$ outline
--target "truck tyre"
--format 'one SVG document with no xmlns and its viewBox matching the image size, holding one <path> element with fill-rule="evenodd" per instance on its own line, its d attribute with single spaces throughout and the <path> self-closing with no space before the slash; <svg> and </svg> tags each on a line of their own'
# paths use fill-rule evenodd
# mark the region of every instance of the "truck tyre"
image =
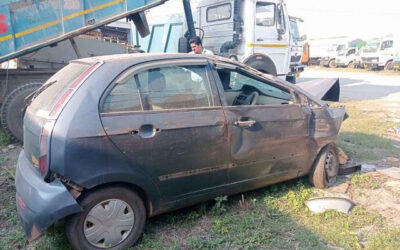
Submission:
<svg viewBox="0 0 400 250">
<path fill-rule="evenodd" d="M 104 187 L 85 194 L 79 199 L 79 203 L 84 210 L 67 218 L 66 227 L 66 232 L 68 240 L 73 248 L 82 250 L 87 249 L 127 249 L 136 243 L 142 234 L 146 220 L 146 211 L 142 199 L 134 192 L 128 188 L 120 187 Z"/>
<path fill-rule="evenodd" d="M 329 68 L 336 68 L 337 66 L 336 62 L 334 61 L 336 60 L 330 60 L 329 63 Z"/>
<path fill-rule="evenodd" d="M 14 90 L 5 98 L 1 108 L 1 123 L 5 133 L 9 136 L 12 141 L 18 141 L 23 142 L 23 118 L 25 113 L 26 105 L 24 101 L 26 97 L 40 87 L 43 83 L 36 82 L 32 83 L 26 84 Z"/>
<path fill-rule="evenodd" d="M 390 62 L 387 62 L 384 68 L 385 71 L 389 71 L 393 70 L 393 61 L 388 61 Z"/>
<path fill-rule="evenodd" d="M 309 183 L 318 188 L 324 188 L 331 187 L 336 181 L 337 176 L 339 168 L 339 162 L 337 149 L 335 144 L 331 143 L 333 144 L 329 144 L 322 149 L 316 158 L 313 165 L 312 170 L 309 176 Z"/>
<path fill-rule="evenodd" d="M 355 61 L 351 61 L 350 63 L 349 61 L 348 68 L 350 68 L 355 69 L 356 67 L 356 62 Z"/>
<path fill-rule="evenodd" d="M 287 81 L 293 84 L 296 84 L 297 79 L 296 76 L 286 76 L 286 81 Z"/>
</svg>

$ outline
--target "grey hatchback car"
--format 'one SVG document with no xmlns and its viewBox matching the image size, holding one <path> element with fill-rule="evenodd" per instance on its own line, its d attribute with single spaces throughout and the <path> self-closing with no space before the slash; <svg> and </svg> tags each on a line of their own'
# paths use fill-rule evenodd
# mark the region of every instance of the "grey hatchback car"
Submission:
<svg viewBox="0 0 400 250">
<path fill-rule="evenodd" d="M 200 202 L 224 194 L 233 194 L 308 175 L 312 184 L 322 188 L 334 184 L 338 170 L 338 157 L 334 143 L 345 114 L 344 108 L 331 108 L 318 98 L 296 86 L 255 70 L 240 63 L 223 58 L 184 54 L 131 54 L 82 59 L 74 61 L 57 73 L 30 97 L 24 120 L 24 147 L 18 159 L 16 175 L 16 197 L 18 214 L 29 239 L 36 239 L 51 225 L 62 219 L 66 219 L 66 233 L 70 243 L 76 249 L 123 249 L 135 244 L 141 235 L 148 217 Z"/>
</svg>

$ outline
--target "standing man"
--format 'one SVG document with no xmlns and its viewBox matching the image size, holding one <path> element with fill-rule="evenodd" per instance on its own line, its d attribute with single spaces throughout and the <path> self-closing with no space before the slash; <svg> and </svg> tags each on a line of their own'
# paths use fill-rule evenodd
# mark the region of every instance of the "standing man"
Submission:
<svg viewBox="0 0 400 250">
<path fill-rule="evenodd" d="M 199 54 L 210 55 L 214 55 L 212 51 L 205 49 L 202 45 L 202 43 L 200 37 L 197 36 L 192 38 L 189 41 L 190 46 L 192 50 L 190 53 L 191 54 Z"/>
</svg>

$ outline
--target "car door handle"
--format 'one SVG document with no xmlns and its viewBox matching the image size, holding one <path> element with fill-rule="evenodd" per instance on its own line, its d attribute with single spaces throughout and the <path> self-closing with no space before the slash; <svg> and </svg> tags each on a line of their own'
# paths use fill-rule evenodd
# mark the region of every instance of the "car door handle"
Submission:
<svg viewBox="0 0 400 250">
<path fill-rule="evenodd" d="M 251 127 L 257 122 L 253 120 L 238 120 L 240 121 L 236 121 L 235 120 L 234 125 L 241 127 Z"/>
<path fill-rule="evenodd" d="M 256 41 L 263 41 L 265 40 L 261 38 L 257 38 Z"/>
<path fill-rule="evenodd" d="M 141 137 L 145 139 L 154 137 L 154 136 L 160 132 L 161 132 L 161 129 L 159 128 L 155 128 L 153 125 L 149 124 L 145 124 L 147 125 L 143 125 L 138 129 L 140 130 L 132 130 L 131 134 L 134 135 L 138 134 Z"/>
</svg>

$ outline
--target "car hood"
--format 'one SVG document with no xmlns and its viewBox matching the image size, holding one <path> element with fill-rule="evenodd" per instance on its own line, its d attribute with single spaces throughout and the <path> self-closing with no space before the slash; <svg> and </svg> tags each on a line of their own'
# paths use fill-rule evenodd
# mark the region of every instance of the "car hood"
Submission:
<svg viewBox="0 0 400 250">
<path fill-rule="evenodd" d="M 296 84 L 296 85 L 315 97 L 321 100 L 328 101 L 339 101 L 340 93 L 340 88 L 339 79 L 337 78 L 325 78 L 323 79 L 319 79 L 303 82 Z"/>
</svg>

